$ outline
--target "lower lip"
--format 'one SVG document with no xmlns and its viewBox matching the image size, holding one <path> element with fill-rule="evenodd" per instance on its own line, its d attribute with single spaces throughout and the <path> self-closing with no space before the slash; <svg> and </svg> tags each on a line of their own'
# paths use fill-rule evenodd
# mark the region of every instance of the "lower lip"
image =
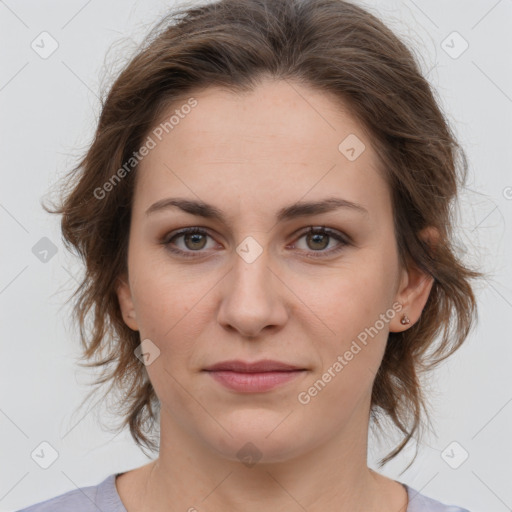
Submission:
<svg viewBox="0 0 512 512">
<path fill-rule="evenodd" d="M 209 374 L 217 381 L 226 387 L 232 390 L 242 392 L 261 392 L 268 391 L 291 381 L 304 373 L 304 370 L 298 370 L 296 371 L 281 371 L 254 373 L 227 371 L 208 371 Z"/>
</svg>

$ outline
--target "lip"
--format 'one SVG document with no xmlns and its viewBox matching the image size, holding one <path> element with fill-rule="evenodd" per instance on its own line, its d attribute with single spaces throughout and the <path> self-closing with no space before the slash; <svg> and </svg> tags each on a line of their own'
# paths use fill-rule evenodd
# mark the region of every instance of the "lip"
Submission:
<svg viewBox="0 0 512 512">
<path fill-rule="evenodd" d="M 227 388 L 234 391 L 246 393 L 255 393 L 268 391 L 285 384 L 304 374 L 307 370 L 303 368 L 278 361 L 268 360 L 263 360 L 251 363 L 239 360 L 231 360 L 217 363 L 209 367 L 204 370 L 215 380 Z"/>
<path fill-rule="evenodd" d="M 306 369 L 300 367 L 274 360 L 265 359 L 254 362 L 248 362 L 240 360 L 230 360 L 217 363 L 206 368 L 205 371 L 229 371 L 243 373 L 284 372 L 285 371 L 304 370 Z"/>
</svg>

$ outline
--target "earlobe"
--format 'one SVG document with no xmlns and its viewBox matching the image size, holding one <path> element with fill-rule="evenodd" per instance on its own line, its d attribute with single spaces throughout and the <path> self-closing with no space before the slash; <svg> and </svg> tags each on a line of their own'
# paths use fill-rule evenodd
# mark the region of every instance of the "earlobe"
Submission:
<svg viewBox="0 0 512 512">
<path fill-rule="evenodd" d="M 128 280 L 126 276 L 120 276 L 117 280 L 116 292 L 118 299 L 120 308 L 124 321 L 128 327 L 135 331 L 139 330 L 137 322 L 134 304 Z"/>
</svg>

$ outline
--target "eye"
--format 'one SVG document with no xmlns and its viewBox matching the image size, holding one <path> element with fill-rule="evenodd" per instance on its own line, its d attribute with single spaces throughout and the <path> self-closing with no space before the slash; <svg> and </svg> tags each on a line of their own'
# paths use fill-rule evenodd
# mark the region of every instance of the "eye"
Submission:
<svg viewBox="0 0 512 512">
<path fill-rule="evenodd" d="M 190 228 L 186 228 L 176 233 L 172 237 L 167 237 L 161 242 L 166 246 L 169 251 L 188 257 L 193 257 L 193 252 L 199 252 L 206 247 L 207 236 L 211 238 L 207 231 L 196 227 L 192 227 Z M 185 247 L 186 248 L 176 248 L 174 241 L 181 238 Z"/>
<path fill-rule="evenodd" d="M 307 246 L 305 250 L 311 249 L 311 252 L 320 254 L 309 254 L 308 257 L 316 258 L 329 256 L 340 252 L 345 246 L 349 245 L 348 239 L 339 232 L 322 226 L 318 227 L 311 227 L 304 233 L 300 236 L 298 240 L 304 238 Z M 324 250 L 329 246 L 329 242 L 333 239 L 338 242 L 337 246 L 328 250 Z"/>
<path fill-rule="evenodd" d="M 305 239 L 307 247 L 301 251 L 308 252 L 307 257 L 317 258 L 330 256 L 339 252 L 346 246 L 351 244 L 348 237 L 337 231 L 321 226 L 317 227 L 309 227 L 307 231 L 302 233 L 298 240 Z M 207 247 L 207 238 L 213 239 L 207 231 L 198 227 L 188 227 L 164 237 L 161 243 L 171 252 L 185 257 L 195 257 L 201 255 L 203 249 L 212 249 Z M 338 242 L 337 246 L 328 250 L 324 250 L 329 246 L 332 239 Z M 183 245 L 180 247 L 176 241 L 181 239 Z"/>
</svg>

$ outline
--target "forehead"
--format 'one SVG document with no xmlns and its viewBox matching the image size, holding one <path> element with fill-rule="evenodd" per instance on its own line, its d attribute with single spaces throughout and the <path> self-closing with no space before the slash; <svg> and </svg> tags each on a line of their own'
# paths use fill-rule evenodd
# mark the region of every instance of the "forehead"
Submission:
<svg viewBox="0 0 512 512">
<path fill-rule="evenodd" d="M 149 203 L 168 196 L 184 196 L 217 204 L 228 204 L 236 200 L 237 208 L 272 202 L 276 207 L 301 199 L 315 200 L 337 192 L 345 199 L 361 203 L 379 215 L 390 212 L 390 194 L 378 168 L 379 163 L 368 134 L 341 102 L 330 95 L 294 82 L 265 80 L 251 92 L 237 93 L 215 87 L 204 89 L 173 103 L 149 133 L 156 145 L 141 161 L 137 170 L 136 207 L 148 207 Z M 196 102 L 193 108 L 183 107 L 190 104 L 190 97 Z"/>
</svg>

